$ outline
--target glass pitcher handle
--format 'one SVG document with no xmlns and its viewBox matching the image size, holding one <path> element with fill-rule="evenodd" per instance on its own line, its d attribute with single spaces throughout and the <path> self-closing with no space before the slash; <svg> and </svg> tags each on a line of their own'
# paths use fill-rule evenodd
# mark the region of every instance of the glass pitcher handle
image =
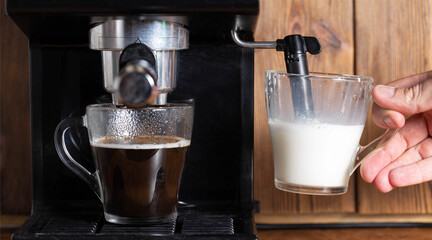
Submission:
<svg viewBox="0 0 432 240">
<path fill-rule="evenodd" d="M 354 172 L 360 165 L 367 156 L 383 148 L 387 142 L 388 142 L 398 133 L 398 129 L 388 129 L 386 132 L 376 139 L 372 141 L 372 142 L 365 146 L 359 146 L 359 148 L 357 152 L 357 155 L 352 168 L 350 172 L 350 177 Z"/>
<path fill-rule="evenodd" d="M 96 178 L 94 174 L 90 172 L 75 160 L 73 158 L 69 152 L 65 143 L 65 134 L 68 129 L 72 127 L 77 127 L 84 126 L 84 117 L 71 117 L 63 120 L 59 123 L 55 131 L 54 138 L 55 147 L 58 154 L 62 162 L 73 172 L 88 184 L 91 188 L 97 195 L 101 199 L 100 189 Z"/>
</svg>

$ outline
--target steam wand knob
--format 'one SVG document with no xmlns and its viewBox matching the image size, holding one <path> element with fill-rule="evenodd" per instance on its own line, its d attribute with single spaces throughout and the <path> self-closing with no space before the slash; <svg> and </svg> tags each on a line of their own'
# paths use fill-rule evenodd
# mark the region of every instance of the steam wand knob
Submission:
<svg viewBox="0 0 432 240">
<path fill-rule="evenodd" d="M 152 103 L 157 93 L 156 85 L 157 79 L 156 61 L 151 49 L 143 43 L 134 43 L 125 48 L 120 56 L 119 64 L 120 70 L 118 76 L 115 78 L 114 83 L 115 95 L 119 103 L 127 106 L 136 108 L 145 106 Z"/>
<path fill-rule="evenodd" d="M 280 39 L 276 40 L 276 51 L 283 51 L 285 59 L 287 71 L 289 73 L 300 74 L 305 75 L 309 74 L 306 53 L 308 52 L 313 55 L 321 53 L 321 46 L 318 40 L 314 37 L 310 37 L 298 35 L 287 35 L 284 39 Z"/>
</svg>

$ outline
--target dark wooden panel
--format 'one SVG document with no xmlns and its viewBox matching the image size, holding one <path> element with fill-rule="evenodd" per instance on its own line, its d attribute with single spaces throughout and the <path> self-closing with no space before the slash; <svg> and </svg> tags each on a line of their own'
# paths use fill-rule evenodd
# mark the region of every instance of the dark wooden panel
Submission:
<svg viewBox="0 0 432 240">
<path fill-rule="evenodd" d="M 432 228 L 349 228 L 345 229 L 302 229 L 280 230 L 262 230 L 258 231 L 258 236 L 260 240 L 283 240 L 287 239 L 306 240 L 332 240 L 336 239 L 341 240 L 381 240 L 385 239 L 400 240 L 412 239 L 421 240 L 427 240 L 431 238 L 432 234 Z"/>
<path fill-rule="evenodd" d="M 432 50 L 430 46 L 432 42 L 431 6 L 428 0 L 407 1 L 403 0 L 355 0 L 356 34 L 356 74 L 372 76 L 377 84 L 383 84 L 402 77 L 426 71 L 431 70 Z M 432 182 L 416 186 L 396 189 L 389 193 L 385 194 L 378 192 L 372 184 L 367 184 L 358 176 L 357 200 L 359 213 L 432 213 Z M 383 131 L 376 127 L 369 118 L 362 143 L 367 143 L 378 136 Z"/>
<path fill-rule="evenodd" d="M 316 36 L 321 42 L 323 49 L 322 53 L 316 56 L 309 56 L 308 60 L 311 71 L 320 72 L 328 72 L 354 74 L 353 12 L 353 0 L 295 0 L 291 1 L 281 0 L 266 0 L 260 2 L 260 13 L 255 36 L 256 41 L 272 41 L 290 34 L 298 34 Z M 351 181 L 349 192 L 343 196 L 329 197 L 321 197 L 292 194 L 277 190 L 274 186 L 273 165 L 271 143 L 267 124 L 264 93 L 264 74 L 266 70 L 285 69 L 283 54 L 274 50 L 256 50 L 255 61 L 255 101 L 254 172 L 254 199 L 260 202 L 260 213 L 312 213 L 335 212 L 355 212 L 354 182 Z"/>
<path fill-rule="evenodd" d="M 346 213 L 312 213 L 308 214 L 257 214 L 254 221 L 258 224 L 273 224 L 277 225 L 292 224 L 359 224 L 357 225 L 366 224 L 377 224 L 379 225 L 392 223 L 395 224 L 412 224 L 412 226 L 421 223 L 431 225 L 432 223 L 432 214 L 369 214 Z"/>
<path fill-rule="evenodd" d="M 28 42 L 25 36 L 5 13 L 5 1 L 1 0 L 1 42 L 0 46 L 1 58 L 1 77 L 0 81 L 1 87 L 1 91 L 0 95 L 1 99 L 0 107 L 1 113 L 1 140 L 0 144 L 1 150 L 0 179 L 0 193 L 1 191 L 0 208 L 2 213 L 29 213 L 31 208 L 31 174 L 30 151 L 30 113 L 29 90 Z"/>
</svg>

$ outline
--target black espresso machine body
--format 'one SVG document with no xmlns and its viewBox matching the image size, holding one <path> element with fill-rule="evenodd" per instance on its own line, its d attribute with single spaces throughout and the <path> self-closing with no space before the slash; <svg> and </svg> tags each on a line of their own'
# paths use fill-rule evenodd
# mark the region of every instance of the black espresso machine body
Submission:
<svg viewBox="0 0 432 240">
<path fill-rule="evenodd" d="M 253 49 L 239 47 L 232 40 L 230 31 L 235 27 L 244 30 L 242 38 L 253 41 L 252 32 L 255 26 L 259 5 L 258 0 L 183 1 L 179 0 L 154 1 L 150 0 L 111 1 L 97 0 L 65 0 L 61 1 L 43 0 L 6 0 L 7 12 L 29 38 L 31 81 L 31 98 L 32 182 L 33 186 L 32 215 L 14 235 L 12 239 L 148 239 L 152 238 L 171 239 L 257 239 L 253 215 L 253 70 L 254 55 Z M 189 49 L 178 51 L 176 58 L 177 66 L 177 87 L 168 97 L 169 101 L 193 99 L 195 107 L 193 134 L 181 181 L 177 222 L 166 224 L 143 226 L 117 225 L 105 222 L 101 203 L 89 186 L 63 165 L 56 152 L 53 139 L 55 128 L 61 120 L 71 116 L 84 116 L 86 105 L 110 101 L 110 94 L 104 91 L 101 57 L 100 52 L 89 49 L 89 33 L 94 17 L 132 17 L 155 14 L 186 17 L 190 38 Z M 71 153 L 85 167 L 94 170 L 86 129 L 69 130 L 68 143 Z"/>
</svg>

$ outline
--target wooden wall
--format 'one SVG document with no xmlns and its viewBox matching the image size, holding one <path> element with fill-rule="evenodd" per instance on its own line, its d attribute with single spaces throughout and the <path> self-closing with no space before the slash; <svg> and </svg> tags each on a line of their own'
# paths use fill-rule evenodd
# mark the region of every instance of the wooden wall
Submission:
<svg viewBox="0 0 432 240">
<path fill-rule="evenodd" d="M 431 70 L 432 48 L 428 47 L 432 42 L 431 35 L 432 30 L 430 1 L 426 0 L 295 0 L 291 1 L 279 0 L 263 0 L 261 4 L 261 12 L 255 36 L 256 41 L 269 41 L 290 34 L 312 35 L 318 38 L 322 44 L 323 50 L 318 56 L 308 56 L 311 71 L 353 74 L 372 76 L 377 84 L 383 84 L 404 76 Z M 348 193 L 342 196 L 328 197 L 307 196 L 288 193 L 277 190 L 273 185 L 273 169 L 271 145 L 266 119 L 264 96 L 264 71 L 272 69 L 285 69 L 282 55 L 274 51 L 257 49 L 255 57 L 255 164 L 254 199 L 260 203 L 260 213 L 257 217 L 259 223 L 273 222 L 272 215 L 280 221 L 292 223 L 304 216 L 310 216 L 311 213 L 321 214 L 330 213 L 319 219 L 324 220 L 329 216 L 330 221 L 343 221 L 340 216 L 358 217 L 354 221 L 370 221 L 365 216 L 389 214 L 399 217 L 403 214 L 432 214 L 432 183 L 398 189 L 386 194 L 378 192 L 373 185 L 365 183 L 358 174 L 351 179 Z M 382 130 L 376 127 L 369 118 L 362 139 L 363 145 L 381 134 Z M 390 217 L 383 221 L 396 221 Z"/>
<path fill-rule="evenodd" d="M 432 24 L 431 20 L 432 14 L 431 2 L 427 0 L 415 0 L 411 1 L 399 0 L 356 0 L 355 10 L 356 36 L 356 74 L 371 75 L 377 83 L 385 83 L 406 76 L 430 70 L 432 69 Z M 432 182 L 416 186 L 395 190 L 387 194 L 380 193 L 371 185 L 367 184 L 358 177 L 357 194 L 358 212 L 363 213 L 432 213 Z M 380 131 L 369 120 L 365 137 L 367 141 L 376 137 Z"/>
<path fill-rule="evenodd" d="M 254 38 L 259 41 L 271 41 L 289 34 L 315 35 L 324 47 L 321 54 L 309 57 L 310 71 L 366 75 L 374 78 L 376 84 L 388 82 L 399 77 L 430 70 L 432 57 L 431 14 L 430 0 L 261 0 L 259 20 Z M 255 166 L 254 199 L 260 202 L 260 213 L 256 216 L 262 224 L 272 218 L 261 220 L 261 216 L 279 216 L 282 222 L 317 222 L 323 221 L 346 222 L 371 221 L 366 216 L 396 216 L 416 222 L 421 214 L 427 220 L 432 212 L 432 187 L 431 183 L 395 190 L 387 194 L 380 193 L 371 185 L 366 183 L 358 176 L 352 177 L 348 194 L 335 197 L 309 196 L 286 193 L 275 189 L 273 182 L 273 168 L 271 146 L 266 119 L 264 96 L 264 71 L 272 69 L 284 69 L 283 54 L 272 50 L 257 50 L 255 57 L 255 128 L 254 144 Z M 24 36 L 4 13 L 4 0 L 2 0 L 1 13 L 1 144 L 0 187 L 1 213 L 28 213 L 30 209 L 30 191 L 29 109 L 28 90 L 27 41 Z M 381 132 L 369 119 L 361 143 L 366 143 L 378 136 Z"/>
<path fill-rule="evenodd" d="M 25 36 L 4 12 L 5 0 L 1 0 L 0 13 L 0 123 L 1 127 L 0 132 L 0 209 L 1 213 L 29 213 L 31 208 L 31 173 L 30 150 L 30 117 L 29 84 L 28 47 L 28 42 Z"/>
</svg>

